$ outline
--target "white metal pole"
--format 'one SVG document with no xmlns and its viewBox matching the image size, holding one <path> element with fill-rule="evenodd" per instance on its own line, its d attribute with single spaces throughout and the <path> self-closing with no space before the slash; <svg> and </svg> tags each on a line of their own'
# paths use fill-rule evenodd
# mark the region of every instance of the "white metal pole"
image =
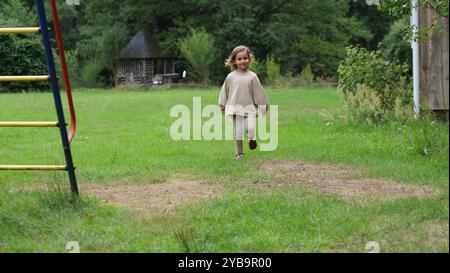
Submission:
<svg viewBox="0 0 450 273">
<path fill-rule="evenodd" d="M 419 47 L 419 43 L 418 39 L 413 39 L 411 43 L 412 50 L 413 68 L 413 92 L 414 104 L 415 118 L 417 119 L 420 114 L 420 78 Z M 414 35 L 419 31 L 419 17 L 418 4 L 418 0 L 412 0 L 412 12 L 410 21 Z"/>
</svg>

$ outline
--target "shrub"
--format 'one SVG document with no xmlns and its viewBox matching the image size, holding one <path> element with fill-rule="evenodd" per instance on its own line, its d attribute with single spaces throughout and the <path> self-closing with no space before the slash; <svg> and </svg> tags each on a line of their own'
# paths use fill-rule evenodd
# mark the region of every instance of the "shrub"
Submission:
<svg viewBox="0 0 450 273">
<path fill-rule="evenodd" d="M 258 75 L 258 76 L 260 79 L 263 73 L 263 70 L 264 62 L 260 62 L 256 57 L 254 57 L 251 63 L 251 70 Z"/>
<path fill-rule="evenodd" d="M 314 84 L 314 75 L 312 72 L 310 64 L 308 64 L 301 72 L 299 76 L 299 82 L 300 86 L 307 87 L 312 87 Z"/>
<path fill-rule="evenodd" d="M 69 72 L 69 75 L 72 87 L 79 87 L 80 85 L 80 74 L 79 67 L 78 54 L 78 50 L 67 50 L 69 51 L 65 51 L 66 62 L 67 64 L 67 68 Z"/>
<path fill-rule="evenodd" d="M 345 93 L 341 92 L 339 93 L 344 100 L 345 107 L 346 107 L 350 114 L 350 117 L 357 121 L 361 121 L 370 124 L 376 124 L 381 122 L 384 118 L 386 114 L 385 110 L 382 107 L 381 99 L 377 92 L 372 89 L 368 88 L 367 86 L 358 84 L 357 89 L 355 93 Z"/>
<path fill-rule="evenodd" d="M 208 85 L 210 81 L 210 70 L 211 65 L 215 60 L 215 49 L 213 44 L 214 40 L 206 31 L 202 29 L 198 30 L 192 29 L 190 36 L 179 40 L 178 47 L 180 51 L 182 56 L 188 61 L 188 66 L 191 71 L 188 71 L 190 79 L 196 83 L 200 83 L 204 85 Z"/>
<path fill-rule="evenodd" d="M 266 61 L 266 70 L 268 83 L 272 85 L 279 83 L 283 80 L 281 80 L 280 68 L 279 64 L 277 64 L 273 56 L 272 55 L 268 55 Z"/>
<path fill-rule="evenodd" d="M 27 5 L 24 0 L 3 0 L 0 4 L 0 26 L 5 27 L 29 26 L 33 26 L 38 24 L 38 19 L 36 13 L 34 9 L 30 9 Z"/>
<path fill-rule="evenodd" d="M 356 118 L 364 120 L 371 123 L 378 123 L 407 112 L 412 104 L 412 93 L 411 82 L 408 74 L 409 68 L 407 64 L 399 64 L 386 61 L 383 59 L 379 51 L 370 52 L 365 49 L 350 46 L 347 50 L 347 57 L 341 64 L 338 70 L 339 84 L 339 89 L 350 114 Z M 373 92 L 372 96 L 367 92 Z M 364 109 L 364 107 L 370 107 L 370 109 Z M 371 103 L 376 103 L 373 105 L 368 105 Z"/>
<path fill-rule="evenodd" d="M 65 56 L 67 67 L 69 73 L 69 77 L 72 89 L 74 87 L 78 87 L 81 85 L 80 82 L 80 78 L 79 67 L 77 57 L 78 51 L 76 50 L 68 50 L 70 51 L 65 51 Z M 58 83 L 61 89 L 64 88 L 64 84 L 63 77 L 61 62 L 59 55 L 59 51 L 55 48 L 54 47 L 53 52 L 53 53 L 56 71 L 57 76 L 59 76 L 60 80 L 59 79 Z"/>
<path fill-rule="evenodd" d="M 89 63 L 84 66 L 82 70 L 82 76 L 81 74 L 83 86 L 92 87 L 100 87 L 104 86 L 105 82 L 102 78 L 101 74 L 104 69 L 104 67 L 102 64 L 96 62 L 90 63 Z"/>
<path fill-rule="evenodd" d="M 4 35 L 0 35 L 0 75 L 47 75 L 48 71 L 45 58 L 43 46 L 39 38 L 25 38 L 22 36 Z M 50 90 L 50 84 L 46 81 L 38 81 L 36 82 L 8 82 L 0 83 L 0 92 L 13 92 L 35 90 Z"/>
</svg>

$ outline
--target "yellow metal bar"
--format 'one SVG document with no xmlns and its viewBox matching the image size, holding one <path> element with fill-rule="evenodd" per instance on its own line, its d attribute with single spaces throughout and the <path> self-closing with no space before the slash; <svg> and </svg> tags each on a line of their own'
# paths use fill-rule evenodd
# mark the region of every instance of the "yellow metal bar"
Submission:
<svg viewBox="0 0 450 273">
<path fill-rule="evenodd" d="M 0 82 L 21 81 L 44 81 L 49 79 L 51 77 L 48 75 L 33 75 L 31 76 L 0 76 Z"/>
<path fill-rule="evenodd" d="M 0 28 L 0 34 L 14 34 L 31 33 L 36 33 L 40 31 L 40 28 L 38 27 L 17 27 L 15 28 Z"/>
<path fill-rule="evenodd" d="M 58 122 L 0 122 L 0 127 L 56 127 L 58 126 Z"/>
<path fill-rule="evenodd" d="M 0 170 L 49 170 L 53 171 L 66 170 L 66 166 L 62 165 L 0 165 Z"/>
</svg>

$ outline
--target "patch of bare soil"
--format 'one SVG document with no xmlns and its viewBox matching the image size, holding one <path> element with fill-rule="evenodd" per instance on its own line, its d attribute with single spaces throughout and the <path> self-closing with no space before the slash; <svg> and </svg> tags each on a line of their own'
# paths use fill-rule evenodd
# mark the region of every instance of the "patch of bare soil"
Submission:
<svg viewBox="0 0 450 273">
<path fill-rule="evenodd" d="M 86 184 L 82 185 L 84 193 L 95 197 L 106 203 L 111 203 L 124 208 L 137 212 L 141 215 L 146 217 L 169 211 L 176 207 L 180 207 L 189 203 L 194 203 L 204 199 L 218 196 L 221 191 L 220 186 L 208 184 L 203 182 L 172 179 L 162 183 L 153 183 L 147 184 L 124 182 L 126 183 L 102 184 Z"/>
<path fill-rule="evenodd" d="M 284 161 L 286 162 L 265 163 L 260 166 L 260 168 L 275 175 L 275 180 L 265 183 L 261 183 L 262 187 L 272 188 L 297 185 L 303 185 L 319 193 L 333 196 L 337 196 L 349 201 L 374 199 L 381 200 L 392 199 L 406 197 L 426 197 L 438 194 L 440 191 L 433 187 L 429 186 L 408 184 L 380 178 L 366 178 L 363 170 L 350 167 L 320 163 L 306 163 L 299 161 Z"/>
<path fill-rule="evenodd" d="M 166 181 L 159 183 L 139 183 L 128 181 L 105 183 L 79 183 L 80 195 L 94 197 L 107 204 L 112 204 L 135 212 L 144 217 L 149 217 L 158 214 L 168 212 L 175 208 L 195 203 L 208 198 L 218 197 L 223 191 L 223 186 L 217 183 L 213 184 L 198 181 L 191 178 L 174 176 Z M 58 182 L 53 183 L 36 183 L 24 184 L 16 187 L 17 190 L 32 190 L 55 191 L 69 191 L 69 185 Z"/>
<path fill-rule="evenodd" d="M 274 179 L 267 181 L 257 181 L 256 186 L 265 189 L 305 186 L 317 193 L 340 197 L 347 201 L 366 204 L 372 200 L 382 200 L 406 197 L 428 197 L 439 193 L 439 189 L 429 186 L 407 184 L 379 178 L 368 178 L 361 169 L 331 164 L 306 163 L 299 161 L 284 161 L 280 162 L 265 163 L 257 167 L 258 171 L 263 170 L 273 175 Z M 146 217 L 170 211 L 174 208 L 197 202 L 204 199 L 216 197 L 222 194 L 226 185 L 222 183 L 209 184 L 187 177 L 175 176 L 162 183 L 135 183 L 126 181 L 103 184 L 91 183 L 84 183 L 80 185 L 81 194 L 91 195 L 99 199 L 103 202 L 112 204 L 135 211 Z M 24 188 L 31 189 L 42 189 L 45 185 L 28 185 Z M 254 184 L 247 182 L 243 184 L 254 188 Z"/>
</svg>

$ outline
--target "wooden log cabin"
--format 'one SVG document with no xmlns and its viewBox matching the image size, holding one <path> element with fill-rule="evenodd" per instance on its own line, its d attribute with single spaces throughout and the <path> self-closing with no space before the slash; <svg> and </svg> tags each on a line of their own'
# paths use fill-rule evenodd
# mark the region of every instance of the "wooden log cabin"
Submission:
<svg viewBox="0 0 450 273">
<path fill-rule="evenodd" d="M 117 60 L 117 68 L 115 80 L 116 86 L 124 85 L 143 86 L 150 86 L 154 84 L 159 84 L 177 82 L 179 78 L 179 74 L 176 71 L 176 58 L 163 56 L 162 57 L 161 50 L 155 37 L 145 30 L 140 30 L 122 50 Z"/>
</svg>

